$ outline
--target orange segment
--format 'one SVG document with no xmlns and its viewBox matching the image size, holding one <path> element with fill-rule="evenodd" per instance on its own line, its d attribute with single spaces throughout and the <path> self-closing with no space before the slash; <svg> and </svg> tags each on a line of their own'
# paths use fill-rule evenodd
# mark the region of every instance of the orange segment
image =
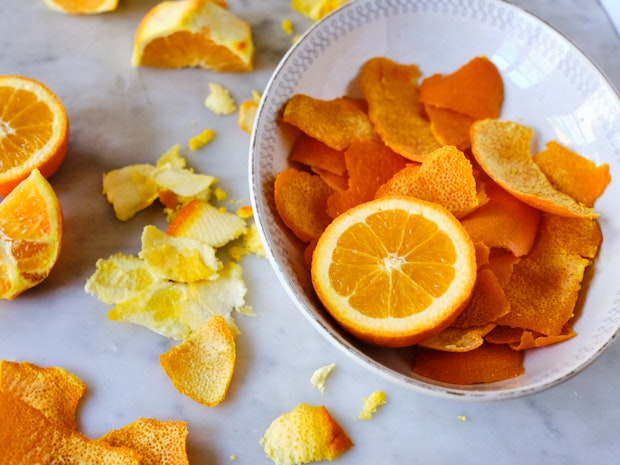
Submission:
<svg viewBox="0 0 620 465">
<path fill-rule="evenodd" d="M 498 118 L 503 97 L 503 84 L 501 76 L 493 63 L 485 57 L 476 57 L 453 73 L 445 76 L 436 74 L 424 79 L 420 86 L 420 101 L 427 105 L 449 109 L 476 119 Z"/>
<path fill-rule="evenodd" d="M 530 145 L 534 130 L 514 122 L 487 119 L 474 122 L 471 130 L 472 150 L 478 162 L 484 171 L 498 184 L 525 203 L 541 210 L 562 216 L 583 217 L 591 218 L 598 216 L 591 208 L 577 202 L 567 194 L 557 190 L 534 162 L 530 149 Z"/>
<path fill-rule="evenodd" d="M 394 194 L 412 196 L 424 200 L 440 204 L 451 212 L 458 218 L 462 217 L 478 206 L 478 195 L 471 163 L 460 150 L 453 146 L 445 146 L 428 153 L 417 170 L 408 168 L 398 173 L 379 191 L 380 195 L 387 195 Z"/>
<path fill-rule="evenodd" d="M 24 291 L 40 283 L 49 275 L 59 256 L 61 247 L 63 228 L 63 221 L 61 207 L 57 197 L 51 186 L 38 170 L 34 169 L 28 178 L 19 184 L 0 204 L 0 235 L 3 239 L 0 243 L 0 298 L 12 299 Z"/>
<path fill-rule="evenodd" d="M 336 191 L 327 199 L 327 214 L 332 218 L 359 204 L 373 199 L 378 188 L 405 166 L 407 160 L 379 142 L 367 140 L 353 143 L 344 154 L 348 175 L 348 186 L 346 190 Z"/>
<path fill-rule="evenodd" d="M 137 30 L 133 46 L 132 65 L 137 65 L 168 68 L 200 67 L 216 71 L 225 71 L 232 72 L 253 70 L 255 52 L 250 25 L 214 2 L 207 0 L 163 1 L 149 11 L 142 20 Z"/>
<path fill-rule="evenodd" d="M 443 382 L 467 385 L 481 383 L 488 383 L 516 377 L 524 373 L 523 364 L 523 351 L 515 351 L 504 345 L 484 344 L 475 350 L 460 353 L 439 351 L 429 349 L 419 348 L 416 353 L 415 364 L 412 370 L 417 374 Z"/>
<path fill-rule="evenodd" d="M 282 118 L 284 122 L 296 127 L 306 134 L 330 147 L 335 150 L 340 151 L 347 149 L 354 141 L 376 138 L 372 124 L 364 110 L 360 108 L 359 103 L 351 99 L 344 97 L 328 100 L 317 99 L 303 94 L 295 94 L 287 102 L 284 108 Z"/>
<path fill-rule="evenodd" d="M 338 216 L 327 228 L 319 240 L 314 252 L 311 273 L 313 284 L 319 298 L 336 321 L 356 337 L 373 344 L 396 347 L 410 345 L 433 336 L 449 325 L 464 308 L 471 294 L 476 278 L 476 267 L 474 247 L 469 237 L 456 218 L 439 205 L 407 197 L 395 196 L 382 198 L 361 204 Z"/>
<path fill-rule="evenodd" d="M 363 66 L 359 80 L 360 87 L 368 104 L 368 113 L 376 131 L 387 146 L 396 152 L 413 161 L 421 161 L 425 155 L 440 146 L 431 131 L 429 122 L 420 116 L 417 80 L 421 73 L 416 65 L 403 65 L 382 57 L 369 59 Z"/>
<path fill-rule="evenodd" d="M 591 161 L 555 141 L 551 141 L 547 143 L 546 149 L 534 156 L 534 161 L 557 189 L 569 195 L 578 202 L 591 207 L 595 201 L 603 192 L 611 180 L 608 164 L 597 166 Z"/>
<path fill-rule="evenodd" d="M 502 248 L 508 250 L 518 257 L 525 255 L 530 251 L 535 239 L 539 222 L 539 211 L 522 202 L 502 189 L 496 183 L 487 183 L 486 189 L 489 201 L 465 217 L 461 219 L 463 225 L 474 241 L 480 241 L 492 248 Z"/>
<path fill-rule="evenodd" d="M 5 196 L 21 181 L 27 177 L 33 169 L 38 168 L 45 177 L 51 176 L 61 164 L 66 154 L 69 136 L 69 124 L 65 108 L 52 91 L 40 82 L 22 76 L 0 76 L 0 196 Z"/>
<path fill-rule="evenodd" d="M 54 10 L 69 14 L 95 14 L 113 11 L 118 7 L 118 0 L 44 0 L 48 7 Z"/>
<path fill-rule="evenodd" d="M 319 176 L 291 168 L 287 168 L 277 175 L 274 185 L 274 197 L 276 208 L 282 220 L 297 237 L 305 242 L 317 239 L 332 219 L 326 213 L 327 200 L 333 191 Z"/>
</svg>

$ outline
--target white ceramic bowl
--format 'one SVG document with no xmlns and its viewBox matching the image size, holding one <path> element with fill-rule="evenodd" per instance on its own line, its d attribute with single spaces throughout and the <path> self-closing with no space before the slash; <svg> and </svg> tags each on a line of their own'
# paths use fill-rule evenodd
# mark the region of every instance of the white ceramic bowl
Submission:
<svg viewBox="0 0 620 465">
<path fill-rule="evenodd" d="M 596 358 L 615 336 L 620 326 L 620 281 L 617 276 L 620 247 L 620 101 L 617 93 L 595 66 L 563 36 L 532 15 L 499 0 L 358 0 L 340 9 L 311 27 L 281 61 L 266 88 L 252 137 L 250 164 L 250 180 L 255 214 L 273 268 L 290 297 L 311 323 L 329 340 L 368 369 L 390 380 L 415 390 L 443 397 L 476 400 L 494 400 L 518 397 L 551 387 L 576 374 Z M 451 72 L 478 55 L 485 55 L 495 63 L 504 79 L 505 97 L 501 118 L 522 122 L 535 130 L 538 145 L 553 138 L 600 164 L 608 162 L 613 180 L 595 206 L 599 213 L 604 239 L 596 264 L 588 269 L 581 298 L 578 304 L 581 315 L 574 326 L 578 337 L 550 347 L 526 352 L 525 374 L 517 378 L 489 384 L 466 386 L 444 384 L 411 373 L 411 349 L 380 349 L 360 343 L 346 334 L 332 320 L 315 297 L 303 259 L 302 247 L 282 225 L 275 210 L 273 198 L 273 182 L 277 173 L 288 166 L 287 159 L 292 140 L 279 124 L 277 115 L 287 99 L 297 92 L 328 100 L 343 95 L 360 96 L 355 80 L 361 64 L 373 56 L 386 56 L 399 62 L 417 64 L 424 75 Z"/>
</svg>

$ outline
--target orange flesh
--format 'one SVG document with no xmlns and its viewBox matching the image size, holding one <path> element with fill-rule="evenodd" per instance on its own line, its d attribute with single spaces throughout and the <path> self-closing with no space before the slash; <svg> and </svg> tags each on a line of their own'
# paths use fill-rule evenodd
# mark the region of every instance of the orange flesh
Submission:
<svg viewBox="0 0 620 465">
<path fill-rule="evenodd" d="M 374 318 L 398 318 L 421 312 L 429 306 L 433 299 L 443 294 L 454 278 L 454 270 L 451 265 L 455 262 L 455 251 L 451 240 L 430 221 L 423 218 L 410 216 L 404 211 L 385 211 L 373 215 L 363 224 L 354 225 L 340 237 L 330 270 L 330 277 L 333 287 L 339 294 L 349 296 L 350 304 L 361 313 Z M 394 229 L 385 225 L 403 225 L 400 236 L 393 236 Z"/>
</svg>

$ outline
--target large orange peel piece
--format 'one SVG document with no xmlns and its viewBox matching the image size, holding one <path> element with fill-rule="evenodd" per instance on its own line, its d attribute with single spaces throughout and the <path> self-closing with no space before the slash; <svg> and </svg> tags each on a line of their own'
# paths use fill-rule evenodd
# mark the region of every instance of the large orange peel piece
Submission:
<svg viewBox="0 0 620 465">
<path fill-rule="evenodd" d="M 386 58 L 378 57 L 369 60 L 363 65 L 359 79 L 359 83 L 365 98 L 368 103 L 368 114 L 376 131 L 386 145 L 396 152 L 413 161 L 421 161 L 426 154 L 440 147 L 431 130 L 429 122 L 418 113 L 419 102 L 417 81 L 420 76 L 420 71 L 416 65 L 403 65 Z"/>
<path fill-rule="evenodd" d="M 504 290 L 511 304 L 511 312 L 498 320 L 498 324 L 534 331 L 543 335 L 552 336 L 561 335 L 568 321 L 573 317 L 578 296 L 586 267 L 590 265 L 602 239 L 598 225 L 595 220 L 584 218 L 569 218 L 552 215 L 542 215 L 538 238 L 529 254 L 514 265 L 512 275 Z"/>
<path fill-rule="evenodd" d="M 366 139 L 375 139 L 376 135 L 367 114 L 362 110 L 357 102 L 349 98 L 344 97 L 328 100 L 317 99 L 303 94 L 296 94 L 287 101 L 282 116 L 283 121 L 296 127 L 308 135 L 336 150 L 342 151 L 348 148 L 353 142 Z"/>
<path fill-rule="evenodd" d="M 382 185 L 396 173 L 405 167 L 407 160 L 384 145 L 375 141 L 366 140 L 353 143 L 345 153 L 345 159 L 348 175 L 348 186 L 346 190 L 337 191 L 330 195 L 327 201 L 327 213 L 332 219 L 355 206 L 373 199 L 378 188 Z"/>
<path fill-rule="evenodd" d="M 473 123 L 471 131 L 472 151 L 476 159 L 484 171 L 497 183 L 513 195 L 525 203 L 546 212 L 564 216 L 593 218 L 598 215 L 593 209 L 576 201 L 568 195 L 556 189 L 534 161 L 530 150 L 530 146 L 533 133 L 532 129 L 514 122 L 491 119 L 486 119 Z"/>
</svg>

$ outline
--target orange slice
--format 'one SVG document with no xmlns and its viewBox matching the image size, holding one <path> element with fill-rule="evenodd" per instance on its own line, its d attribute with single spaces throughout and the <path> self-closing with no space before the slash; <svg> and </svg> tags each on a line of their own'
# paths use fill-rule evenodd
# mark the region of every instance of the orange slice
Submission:
<svg viewBox="0 0 620 465">
<path fill-rule="evenodd" d="M 476 121 L 472 126 L 471 133 L 472 151 L 476 159 L 484 171 L 496 182 L 506 190 L 525 203 L 546 212 L 562 216 L 593 218 L 597 216 L 593 209 L 577 202 L 570 196 L 556 189 L 534 161 L 530 149 L 530 145 L 534 130 L 514 122 L 491 119 Z"/>
<path fill-rule="evenodd" d="M 132 65 L 138 65 L 167 68 L 200 67 L 216 71 L 238 72 L 253 70 L 255 52 L 250 25 L 225 9 L 216 2 L 205 0 L 163 1 L 149 11 L 142 20 L 137 30 L 133 46 Z"/>
<path fill-rule="evenodd" d="M 0 298 L 12 299 L 24 291 L 38 284 L 48 276 L 56 262 L 60 253 L 62 239 L 63 225 L 61 206 L 55 193 L 48 182 L 36 168 L 28 178 L 18 185 L 0 204 L 0 235 L 3 239 L 0 243 Z"/>
<path fill-rule="evenodd" d="M 66 154 L 69 135 L 69 123 L 64 106 L 54 93 L 42 83 L 22 76 L 0 76 L 0 196 L 5 196 L 21 181 L 27 177 L 34 168 L 38 168 L 45 177 L 51 176 L 61 164 Z"/>
<path fill-rule="evenodd" d="M 118 7 L 118 0 L 45 0 L 45 2 L 49 8 L 58 11 L 69 14 L 95 14 L 113 11 Z"/>
<path fill-rule="evenodd" d="M 464 308 L 471 294 L 476 278 L 475 250 L 470 238 L 457 219 L 444 208 L 436 204 L 402 196 L 380 198 L 354 207 L 336 218 L 327 228 L 319 240 L 313 255 L 311 274 L 315 290 L 328 311 L 341 326 L 361 340 L 378 345 L 396 347 L 408 346 L 433 336 L 449 325 Z"/>
</svg>

